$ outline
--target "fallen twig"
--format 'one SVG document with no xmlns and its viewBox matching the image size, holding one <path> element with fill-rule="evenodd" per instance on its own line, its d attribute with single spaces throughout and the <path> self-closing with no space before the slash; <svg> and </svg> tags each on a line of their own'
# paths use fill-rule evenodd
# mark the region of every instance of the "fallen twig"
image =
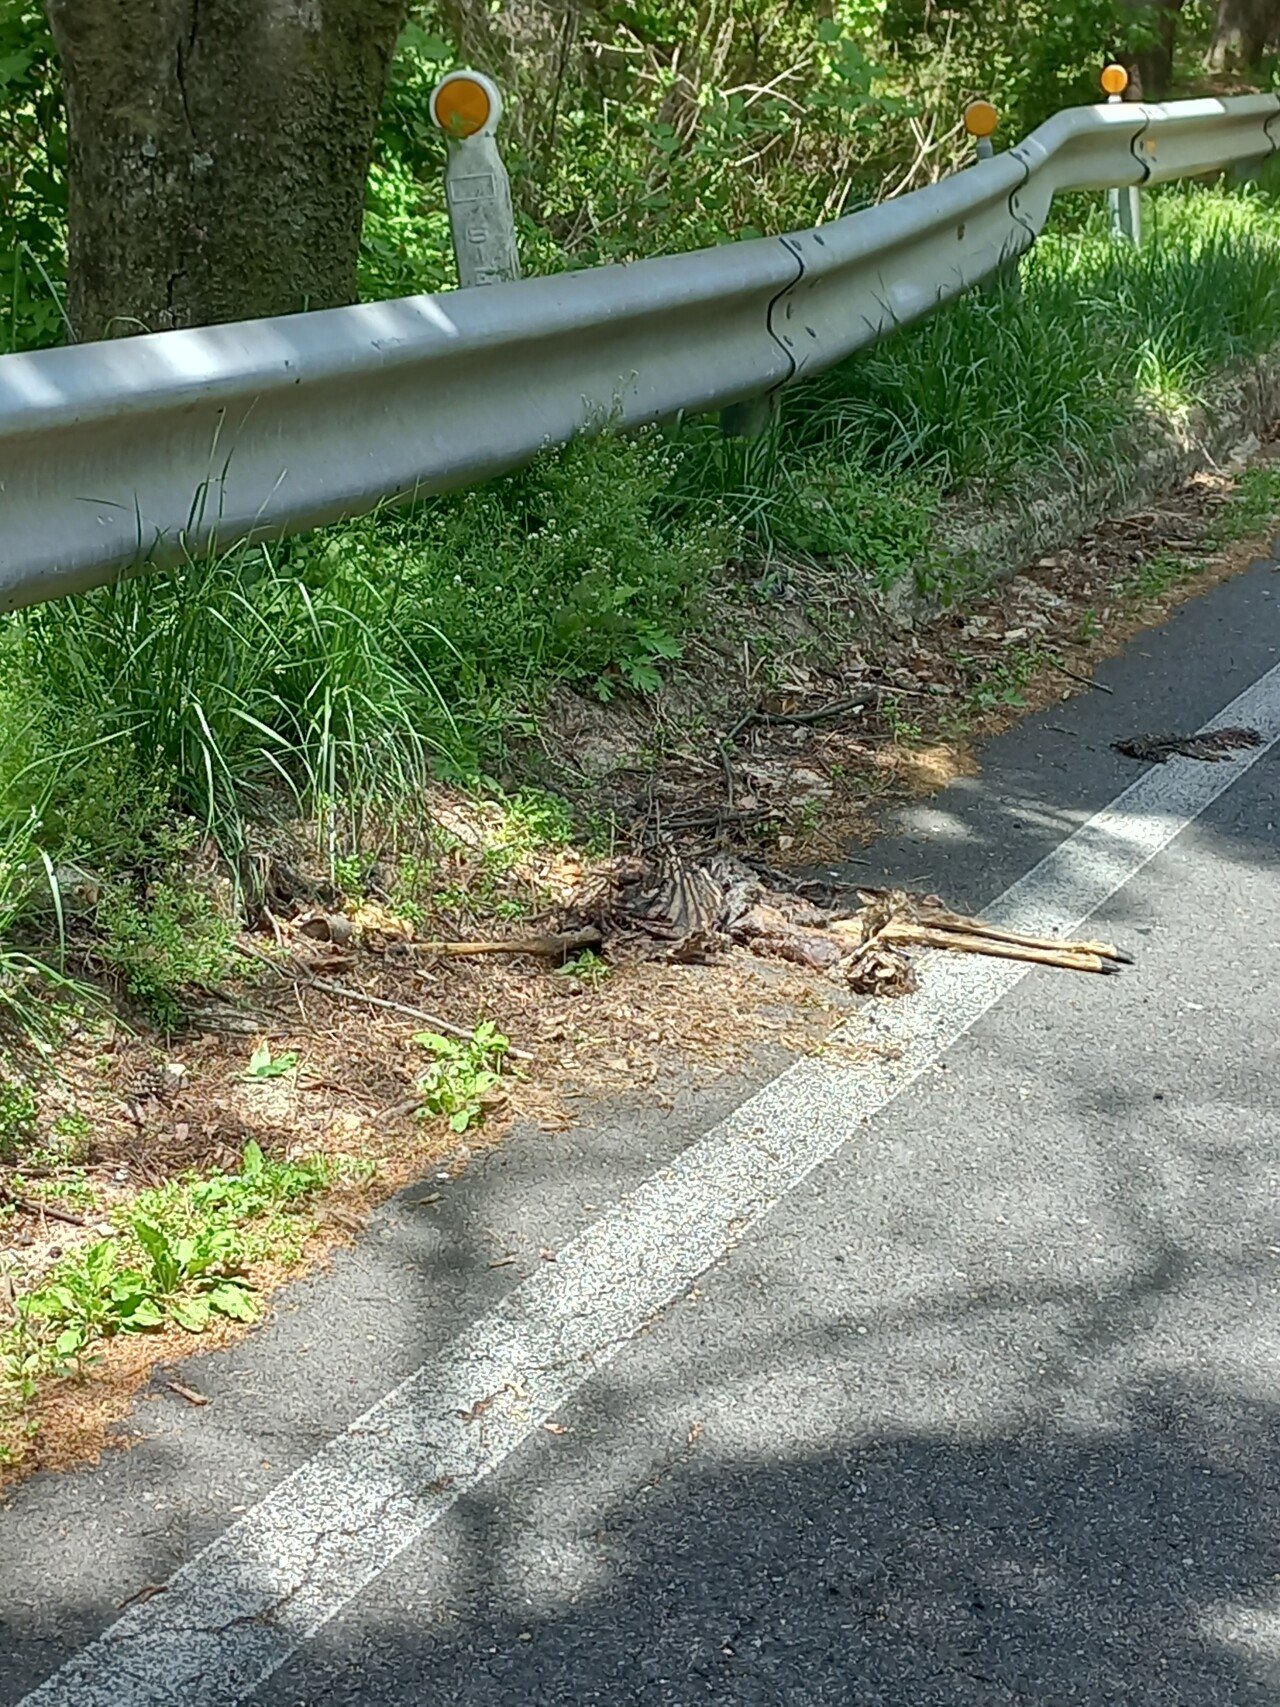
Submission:
<svg viewBox="0 0 1280 1707">
<path fill-rule="evenodd" d="M 189 1404 L 196 1407 L 207 1406 L 211 1401 L 209 1397 L 171 1378 L 164 1383 L 170 1390 Z"/>
<path fill-rule="evenodd" d="M 309 987 L 339 999 L 348 1000 L 397 1013 L 429 1025 L 437 1031 L 464 1041 L 472 1041 L 473 1031 L 450 1022 L 439 1016 L 413 1006 L 317 978 L 310 978 Z M 534 1058 L 527 1053 L 509 1045 L 506 1053 L 513 1058 L 527 1061 Z"/>
<path fill-rule="evenodd" d="M 903 920 L 892 920 L 871 940 L 894 944 L 911 944 L 1053 966 L 1069 970 L 1108 974 L 1118 970 L 1115 962 L 1095 953 L 1078 951 L 1071 943 L 1052 948 L 1034 947 L 1024 943 L 1011 942 Z"/>
<path fill-rule="evenodd" d="M 785 713 L 754 709 L 742 715 L 722 738 L 722 748 L 733 742 L 738 735 L 753 724 L 768 724 L 806 726 L 865 707 L 872 702 L 883 689 L 878 687 L 871 687 L 839 700 L 830 702 L 809 712 Z"/>
<path fill-rule="evenodd" d="M 1054 951 L 1062 949 L 1094 955 L 1123 964 L 1133 964 L 1133 956 L 1107 942 L 1070 940 L 1037 936 L 1007 930 L 988 924 L 983 920 L 944 912 L 922 912 L 917 923 L 980 937 L 1015 946 Z"/>
<path fill-rule="evenodd" d="M 908 903 L 909 911 L 900 909 L 891 915 L 891 920 L 902 919 L 924 926 L 981 937 L 1013 945 L 1055 951 L 1066 949 L 1072 952 L 1092 954 L 1124 964 L 1134 964 L 1132 956 L 1109 942 L 1060 938 L 1015 931 L 994 925 L 981 918 L 957 913 L 940 904 L 936 897 L 907 897 L 901 899 Z M 896 892 L 877 888 L 859 888 L 858 895 L 865 902 L 872 903 L 896 900 Z M 857 913 L 842 918 L 859 918 Z"/>
<path fill-rule="evenodd" d="M 670 831 L 711 827 L 732 824 L 746 824 L 777 816 L 776 812 L 769 808 L 761 807 L 748 810 L 713 810 L 705 812 L 692 812 L 671 817 L 666 822 L 666 828 Z"/>
<path fill-rule="evenodd" d="M 870 688 L 840 700 L 834 701 L 808 712 L 785 713 L 754 709 L 743 714 L 721 737 L 717 744 L 717 754 L 725 777 L 727 809 L 722 816 L 724 821 L 747 821 L 746 816 L 735 814 L 736 784 L 729 750 L 740 734 L 754 724 L 805 726 L 863 708 L 875 699 L 879 690 Z M 682 827 L 696 827 L 687 821 Z"/>
<path fill-rule="evenodd" d="M 377 1118 L 381 1121 L 388 1121 L 393 1119 L 415 1114 L 425 1105 L 425 1099 L 420 1095 L 416 1095 L 379 1111 Z M 432 1199 L 418 1200 L 422 1202 L 436 1200 Z"/>
<path fill-rule="evenodd" d="M 82 1217 L 44 1202 L 36 1202 L 20 1196 L 6 1186 L 0 1185 L 0 1201 L 6 1202 L 19 1212 L 35 1216 L 44 1216 L 68 1224 L 82 1227 L 88 1224 Z"/>
<path fill-rule="evenodd" d="M 501 954 L 527 955 L 544 958 L 565 958 L 578 951 L 601 947 L 603 938 L 600 930 L 593 925 L 571 931 L 541 934 L 518 938 L 465 940 L 443 940 L 399 944 L 397 954 L 407 955 L 431 953 L 452 957 L 465 957 Z"/>
<path fill-rule="evenodd" d="M 1089 688 L 1109 694 L 1114 691 L 1110 686 L 1101 682 L 1090 676 L 1072 669 L 1055 657 L 1050 657 L 1048 661 L 1052 667 L 1067 677 Z"/>
</svg>

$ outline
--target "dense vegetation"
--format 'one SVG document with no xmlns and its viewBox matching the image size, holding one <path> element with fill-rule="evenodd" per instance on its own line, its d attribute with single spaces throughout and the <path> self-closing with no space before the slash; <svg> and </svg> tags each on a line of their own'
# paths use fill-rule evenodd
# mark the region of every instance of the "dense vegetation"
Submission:
<svg viewBox="0 0 1280 1707">
<path fill-rule="evenodd" d="M 77 873 L 84 877 L 109 968 L 167 1021 L 166 984 L 225 954 L 226 931 L 181 874 L 192 846 L 211 835 L 240 879 L 265 824 L 310 818 L 337 873 L 357 864 L 371 823 L 412 849 L 424 779 L 438 773 L 469 781 L 496 773 L 512 730 L 527 728 L 549 686 L 561 680 L 600 697 L 651 690 L 700 619 L 723 563 L 809 553 L 882 587 L 911 572 L 942 595 L 935 517 L 956 491 L 999 493 L 1040 470 L 1071 479 L 1105 463 L 1142 413 L 1185 411 L 1217 370 L 1280 339 L 1280 208 L 1267 189 L 1216 186 L 1153 197 L 1153 238 L 1139 253 L 1115 248 L 1096 205 L 1073 208 L 1023 267 L 1024 292 L 980 295 L 848 364 L 793 399 L 775 440 L 755 448 L 723 443 L 709 422 L 575 447 L 482 489 L 35 610 L 0 630 L 0 810 L 9 846 L 0 866 L 0 927 L 49 897 L 67 913 Z M 530 272 L 719 242 L 830 217 L 954 167 L 964 150 L 956 115 L 969 94 L 995 96 L 1014 135 L 1066 102 L 1091 98 L 1103 54 L 1144 52 L 1153 37 L 1149 12 L 1105 3 L 961 5 L 944 14 L 908 0 L 657 0 L 650 6 L 423 7 L 402 38 L 369 187 L 362 270 L 369 296 L 449 286 L 439 144 L 425 102 L 439 71 L 465 57 L 493 68 L 514 96 L 506 136 Z M 57 68 L 37 5 L 11 0 L 0 13 L 0 259 L 6 281 L 3 348 L 32 348 L 63 336 L 63 133 Z M 1180 78 L 1195 85 L 1211 19 L 1194 5 L 1183 8 Z"/>
</svg>

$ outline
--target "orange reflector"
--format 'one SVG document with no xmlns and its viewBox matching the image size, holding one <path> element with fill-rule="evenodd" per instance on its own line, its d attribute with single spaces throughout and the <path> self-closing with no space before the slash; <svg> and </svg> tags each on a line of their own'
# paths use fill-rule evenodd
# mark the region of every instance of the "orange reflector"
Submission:
<svg viewBox="0 0 1280 1707">
<path fill-rule="evenodd" d="M 1121 95 L 1127 89 L 1129 82 L 1129 75 L 1124 66 L 1112 62 L 1104 68 L 1100 75 L 1100 83 L 1103 91 L 1109 95 Z"/>
<path fill-rule="evenodd" d="M 975 100 L 967 105 L 963 114 L 964 126 L 968 134 L 976 138 L 984 139 L 990 137 L 996 130 L 999 120 L 996 108 L 987 100 Z"/>
<path fill-rule="evenodd" d="M 463 138 L 475 135 L 487 126 L 493 111 L 493 103 L 489 92 L 481 82 L 464 72 L 444 78 L 432 96 L 431 110 L 435 122 L 447 135 Z"/>
</svg>

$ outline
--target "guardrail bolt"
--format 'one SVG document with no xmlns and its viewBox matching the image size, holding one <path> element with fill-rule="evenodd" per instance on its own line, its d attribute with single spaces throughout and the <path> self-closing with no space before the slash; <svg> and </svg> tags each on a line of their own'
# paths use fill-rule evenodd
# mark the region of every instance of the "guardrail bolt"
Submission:
<svg viewBox="0 0 1280 1707">
<path fill-rule="evenodd" d="M 1141 211 L 1139 190 L 1136 185 L 1109 189 L 1107 195 L 1112 235 L 1118 241 L 1124 241 L 1137 245 L 1141 243 Z M 1108 99 L 1108 104 L 1115 104 L 1121 101 L 1129 85 L 1129 74 L 1124 66 L 1114 62 L 1107 65 L 1100 75 L 1100 84 Z"/>
<path fill-rule="evenodd" d="M 466 69 L 447 74 L 436 86 L 430 100 L 431 116 L 446 138 L 448 153 L 445 186 L 459 286 L 465 288 L 515 280 L 521 276 L 509 179 L 493 135 L 502 112 L 501 92 L 489 77 Z"/>
</svg>

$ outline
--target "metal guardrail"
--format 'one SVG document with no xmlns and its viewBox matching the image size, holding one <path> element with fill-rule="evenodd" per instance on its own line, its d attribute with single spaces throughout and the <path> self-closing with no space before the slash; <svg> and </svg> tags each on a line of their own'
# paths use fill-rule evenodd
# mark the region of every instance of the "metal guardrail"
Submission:
<svg viewBox="0 0 1280 1707">
<path fill-rule="evenodd" d="M 633 427 L 684 411 L 711 410 L 773 391 L 828 366 L 978 284 L 1036 241 L 1058 192 L 1165 182 L 1280 150 L 1280 95 L 1148 105 L 1107 105 L 1061 111 L 1017 146 L 928 187 L 813 230 L 646 261 L 443 294 L 0 357 L 0 609 L 9 610 L 98 585 L 143 560 L 159 565 L 205 548 L 317 526 L 394 499 L 472 484 L 605 421 Z"/>
</svg>

